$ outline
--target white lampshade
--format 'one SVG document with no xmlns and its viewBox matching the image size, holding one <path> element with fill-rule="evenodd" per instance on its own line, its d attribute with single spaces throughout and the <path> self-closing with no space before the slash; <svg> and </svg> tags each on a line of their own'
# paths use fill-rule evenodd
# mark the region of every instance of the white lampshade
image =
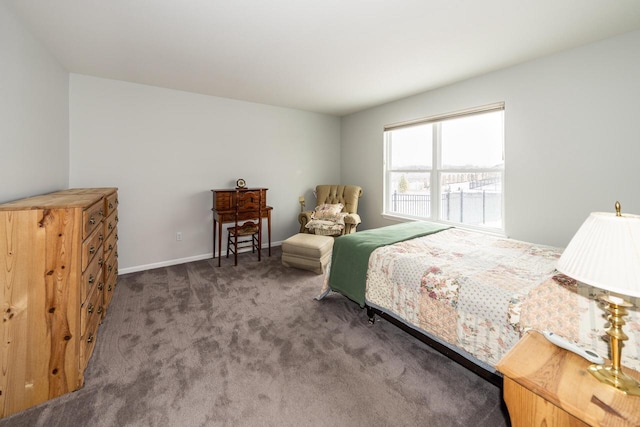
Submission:
<svg viewBox="0 0 640 427">
<path fill-rule="evenodd" d="M 614 213 L 595 212 L 591 214 L 580 228 L 563 253 L 557 264 L 558 271 L 576 280 L 595 287 L 628 296 L 640 297 L 640 216 L 636 215 L 625 214 L 618 216 Z"/>
</svg>

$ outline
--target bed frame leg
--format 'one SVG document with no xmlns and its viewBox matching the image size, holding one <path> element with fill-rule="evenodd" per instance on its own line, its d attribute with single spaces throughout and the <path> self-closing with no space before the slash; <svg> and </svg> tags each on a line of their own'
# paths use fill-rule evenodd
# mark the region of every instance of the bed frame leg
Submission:
<svg viewBox="0 0 640 427">
<path fill-rule="evenodd" d="M 374 325 L 375 321 L 375 313 L 373 309 L 370 307 L 368 306 L 366 307 L 367 311 L 368 321 L 370 325 Z"/>
</svg>

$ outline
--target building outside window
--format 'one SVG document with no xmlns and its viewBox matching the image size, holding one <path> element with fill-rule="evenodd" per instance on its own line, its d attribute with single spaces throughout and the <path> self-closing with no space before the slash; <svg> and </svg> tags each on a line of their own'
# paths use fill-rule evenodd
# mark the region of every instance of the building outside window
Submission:
<svg viewBox="0 0 640 427">
<path fill-rule="evenodd" d="M 385 195 L 384 213 L 391 216 L 461 224 L 470 227 L 500 232 L 504 230 L 503 212 L 504 150 L 504 104 L 500 103 L 478 108 L 386 126 L 384 135 L 385 145 Z"/>
</svg>

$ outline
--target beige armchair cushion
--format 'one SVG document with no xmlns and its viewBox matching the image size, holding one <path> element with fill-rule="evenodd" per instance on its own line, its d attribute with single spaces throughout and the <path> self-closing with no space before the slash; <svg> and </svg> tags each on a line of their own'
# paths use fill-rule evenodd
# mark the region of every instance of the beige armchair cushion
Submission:
<svg viewBox="0 0 640 427">
<path fill-rule="evenodd" d="M 357 213 L 358 201 L 362 194 L 362 187 L 351 185 L 318 185 L 316 188 L 316 206 L 343 204 L 342 213 L 346 214 L 343 218 L 345 224 L 341 234 L 347 234 L 355 232 L 357 226 L 361 221 L 360 217 Z M 300 233 L 308 233 L 312 232 L 306 226 L 312 219 L 312 215 L 313 211 L 306 211 L 299 214 Z"/>
</svg>

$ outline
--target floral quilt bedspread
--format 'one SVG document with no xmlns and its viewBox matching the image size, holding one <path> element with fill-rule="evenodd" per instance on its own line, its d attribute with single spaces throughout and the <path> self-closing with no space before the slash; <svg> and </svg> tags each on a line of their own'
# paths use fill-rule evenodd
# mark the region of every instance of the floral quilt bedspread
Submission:
<svg viewBox="0 0 640 427">
<path fill-rule="evenodd" d="M 608 357 L 608 343 L 603 340 L 607 326 L 604 312 L 596 297 L 601 291 L 577 282 L 559 273 L 554 269 L 562 251 L 559 249 L 457 229 L 451 229 L 376 249 L 370 256 L 366 288 L 366 302 L 383 310 L 469 353 L 484 363 L 494 366 L 528 329 L 550 330 Z M 627 319 L 625 331 L 631 338 L 624 345 L 622 365 L 640 370 L 640 315 L 635 307 Z M 637 301 L 632 297 L 631 302 L 637 306 Z"/>
</svg>

